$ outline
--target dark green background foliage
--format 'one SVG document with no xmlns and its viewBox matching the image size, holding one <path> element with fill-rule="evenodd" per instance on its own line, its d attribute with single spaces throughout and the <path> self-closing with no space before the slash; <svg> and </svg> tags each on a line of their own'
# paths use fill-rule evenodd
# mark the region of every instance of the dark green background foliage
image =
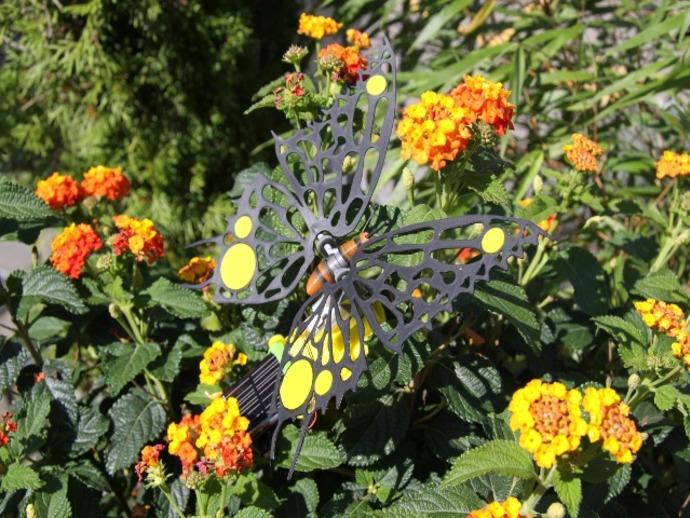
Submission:
<svg viewBox="0 0 690 518">
<path fill-rule="evenodd" d="M 227 511 L 241 518 L 270 516 L 456 516 L 513 493 L 525 499 L 536 484 L 534 465 L 506 425 L 509 395 L 532 378 L 560 380 L 572 385 L 610 383 L 623 396 L 631 373 L 650 379 L 670 367 L 670 339 L 661 338 L 650 348 L 648 330 L 632 308 L 632 301 L 651 296 L 689 308 L 687 240 L 668 261 L 654 261 L 668 243 L 690 229 L 687 212 L 657 199 L 664 184 L 654 180 L 654 162 L 664 149 L 687 150 L 690 127 L 689 2 L 483 2 L 467 0 L 352 0 L 308 7 L 380 37 L 386 33 L 399 57 L 399 101 L 401 106 L 427 89 L 448 90 L 467 73 L 480 72 L 510 88 L 517 108 L 516 130 L 496 143 L 501 156 L 475 162 L 453 213 L 512 213 L 538 221 L 554 213 L 560 224 L 537 275 L 528 277 L 522 262 L 456 302 L 456 312 L 411 339 L 397 358 L 372 340 L 368 357 L 370 369 L 339 409 L 329 408 L 306 438 L 294 480 L 285 481 L 298 430 L 292 423 L 282 433 L 273 467 L 266 458 L 267 438 L 256 437 L 255 467 L 234 484 Z M 5 1 L 0 7 L 2 26 L 0 84 L 0 167 L 28 189 L 0 182 L 0 232 L 65 224 L 30 193 L 34 181 L 55 169 L 80 173 L 95 163 L 123 166 L 133 183 L 129 214 L 150 217 L 161 227 L 176 261 L 184 243 L 216 233 L 234 209 L 228 193 L 237 195 L 258 169 L 276 166 L 268 131 L 284 132 L 289 127 L 281 113 L 268 109 L 242 114 L 257 98 L 255 92 L 288 69 L 279 62 L 290 41 L 307 42 L 294 35 L 301 6 L 290 2 L 94 1 L 83 3 Z M 0 483 L 0 513 L 24 513 L 30 500 L 40 515 L 122 516 L 136 503 L 152 504 L 151 516 L 170 516 L 167 502 L 155 490 L 131 496 L 138 483 L 131 469 L 142 446 L 162 440 L 167 425 L 188 409 L 198 413 L 208 398 L 197 386 L 200 356 L 214 339 L 231 341 L 255 363 L 266 355 L 266 340 L 275 333 L 287 334 L 292 316 L 305 298 L 301 288 L 286 300 L 259 308 L 219 307 L 182 287 L 164 261 L 134 277 L 119 263 L 108 271 L 72 282 L 45 265 L 11 275 L 0 289 L 0 298 L 19 332 L 0 340 L 0 390 L 12 399 L 19 427 L 8 469 Z M 634 409 L 634 418 L 648 436 L 633 466 L 620 466 L 599 457 L 574 475 L 561 468 L 537 510 L 543 511 L 558 497 L 575 517 L 676 516 L 690 490 L 690 376 L 684 371 Z M 383 211 L 403 225 L 446 216 L 434 203 L 431 175 L 418 174 L 417 205 L 410 208 L 402 183 L 399 144 L 394 138 L 382 178 Z M 591 175 L 574 178 L 562 158 L 562 144 L 576 131 L 594 137 L 604 148 L 599 186 Z M 126 342 L 112 306 L 129 307 L 146 325 L 146 341 Z M 190 491 L 177 480 L 171 485 L 175 499 L 191 511 Z M 45 384 L 33 382 L 41 362 L 28 353 L 27 340 L 44 355 Z M 469 326 L 488 341 L 484 347 L 472 348 L 462 331 Z M 152 375 L 161 381 L 169 405 L 146 383 Z M 178 461 L 164 454 L 170 473 L 179 474 Z M 535 203 L 522 210 L 516 202 L 535 195 Z"/>
</svg>

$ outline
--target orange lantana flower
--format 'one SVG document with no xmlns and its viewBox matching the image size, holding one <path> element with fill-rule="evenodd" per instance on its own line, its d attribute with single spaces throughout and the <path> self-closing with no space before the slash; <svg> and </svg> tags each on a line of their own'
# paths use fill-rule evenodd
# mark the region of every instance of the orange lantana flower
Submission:
<svg viewBox="0 0 690 518">
<path fill-rule="evenodd" d="M 146 261 L 150 264 L 152 263 L 164 254 L 164 241 L 162 236 L 156 228 L 151 220 L 147 219 L 141 220 L 124 215 L 113 217 L 115 224 L 121 231 L 112 239 L 112 244 L 115 255 L 119 256 L 127 252 L 132 253 L 137 261 Z"/>
<path fill-rule="evenodd" d="M 572 136 L 572 142 L 563 146 L 563 150 L 569 163 L 578 171 L 583 172 L 595 172 L 598 170 L 597 157 L 603 153 L 602 148 L 596 143 L 583 135 L 575 132 Z"/>
<path fill-rule="evenodd" d="M 355 83 L 361 71 L 367 68 L 368 62 L 366 58 L 360 54 L 359 47 L 351 46 L 345 47 L 339 44 L 331 44 L 323 48 L 319 53 L 319 59 L 323 62 L 329 60 L 334 60 L 337 64 L 333 69 L 333 76 L 336 81 L 345 81 L 351 84 Z"/>
<path fill-rule="evenodd" d="M 43 180 L 38 181 L 35 193 L 40 198 L 53 209 L 56 210 L 71 206 L 78 202 L 81 197 L 79 186 L 77 182 L 70 175 L 63 175 L 58 172 L 54 172 L 51 176 Z"/>
<path fill-rule="evenodd" d="M 300 16 L 299 21 L 298 34 L 307 36 L 320 41 L 322 38 L 336 33 L 342 26 L 342 24 L 331 18 L 303 13 Z"/>
<path fill-rule="evenodd" d="M 55 269 L 73 279 L 78 279 L 89 256 L 102 247 L 102 241 L 91 226 L 87 224 L 78 224 L 73 223 L 56 236 L 52 242 L 51 247 L 52 253 L 50 259 Z"/>
<path fill-rule="evenodd" d="M 201 284 L 210 278 L 213 274 L 216 267 L 216 261 L 211 257 L 193 257 L 189 262 L 178 270 L 178 277 L 185 282 L 192 284 Z"/>
<path fill-rule="evenodd" d="M 355 29 L 348 29 L 346 32 L 346 36 L 348 43 L 360 49 L 366 49 L 370 48 L 371 44 L 369 36 L 365 33 Z"/>
<path fill-rule="evenodd" d="M 458 154 L 465 150 L 472 136 L 471 132 L 468 126 L 468 112 L 465 108 L 458 106 L 453 97 L 428 91 L 422 94 L 420 102 L 408 106 L 403 113 L 403 117 L 397 128 L 397 134 L 402 142 L 402 157 L 406 159 L 413 158 L 419 165 L 429 164 L 431 168 L 438 172 L 442 170 L 448 162 L 454 160 Z"/>
<path fill-rule="evenodd" d="M 148 469 L 157 467 L 159 463 L 160 453 L 165 447 L 163 444 L 157 444 L 155 445 L 146 445 L 141 452 L 140 459 L 135 466 L 135 471 L 139 480 L 143 479 L 144 475 Z"/>
<path fill-rule="evenodd" d="M 121 168 L 113 168 L 100 165 L 91 168 L 85 173 L 81 184 L 81 188 L 85 196 L 91 196 L 104 197 L 109 200 L 112 201 L 122 198 L 128 194 L 130 187 L 129 181 L 123 173 Z"/>
<path fill-rule="evenodd" d="M 480 75 L 466 75 L 462 84 L 458 85 L 450 93 L 458 105 L 466 109 L 471 123 L 480 120 L 493 127 L 497 135 L 503 135 L 507 129 L 513 129 L 512 118 L 516 107 L 508 101 L 511 92 L 503 88 L 502 83 L 489 81 Z"/>
</svg>

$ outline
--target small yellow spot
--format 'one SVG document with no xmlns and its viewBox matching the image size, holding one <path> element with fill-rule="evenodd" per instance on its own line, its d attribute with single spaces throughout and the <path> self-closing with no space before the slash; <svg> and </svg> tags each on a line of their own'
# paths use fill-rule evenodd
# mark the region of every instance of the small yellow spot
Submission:
<svg viewBox="0 0 690 518">
<path fill-rule="evenodd" d="M 223 257 L 221 264 L 220 273 L 223 282 L 230 290 L 239 290 L 246 287 L 252 279 L 256 270 L 256 255 L 253 249 L 249 245 L 242 243 L 237 243 L 228 248 Z"/>
<path fill-rule="evenodd" d="M 241 216 L 235 221 L 234 228 L 234 234 L 237 238 L 242 239 L 247 237 L 250 233 L 253 227 L 251 218 L 248 216 Z"/>
<path fill-rule="evenodd" d="M 324 370 L 317 375 L 315 382 L 315 391 L 317 395 L 322 396 L 328 392 L 332 385 L 333 380 L 333 376 L 331 372 L 327 370 Z"/>
<path fill-rule="evenodd" d="M 313 377 L 313 370 L 309 361 L 303 359 L 294 362 L 286 372 L 282 380 L 279 391 L 282 405 L 286 410 L 293 410 L 299 408 L 307 399 L 311 392 Z"/>
<path fill-rule="evenodd" d="M 366 85 L 366 89 L 368 93 L 373 96 L 377 96 L 384 92 L 387 86 L 387 82 L 384 76 L 380 75 L 374 75 L 367 80 Z"/>
<path fill-rule="evenodd" d="M 497 227 L 493 227 L 486 232 L 481 241 L 481 247 L 484 252 L 492 254 L 497 252 L 503 247 L 505 240 L 505 234 L 503 230 Z"/>
<path fill-rule="evenodd" d="M 329 363 L 330 359 L 330 354 L 328 346 L 325 342 L 322 346 L 322 350 L 321 361 L 322 365 L 325 366 Z"/>
<path fill-rule="evenodd" d="M 343 381 L 347 381 L 352 375 L 352 371 L 350 369 L 346 368 L 342 368 L 340 372 L 340 376 Z"/>
</svg>

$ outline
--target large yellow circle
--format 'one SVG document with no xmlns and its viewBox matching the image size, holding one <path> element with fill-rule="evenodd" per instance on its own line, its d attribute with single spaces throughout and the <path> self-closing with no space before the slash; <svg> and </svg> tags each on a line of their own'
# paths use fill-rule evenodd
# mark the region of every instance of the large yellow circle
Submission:
<svg viewBox="0 0 690 518">
<path fill-rule="evenodd" d="M 368 93 L 373 96 L 377 96 L 384 92 L 387 86 L 387 82 L 384 76 L 380 75 L 374 75 L 367 80 L 366 85 L 366 89 Z"/>
<path fill-rule="evenodd" d="M 311 392 L 313 377 L 313 370 L 309 361 L 302 359 L 293 363 L 285 373 L 281 383 L 279 391 L 282 405 L 286 410 L 293 410 L 302 406 L 309 396 Z"/>
<path fill-rule="evenodd" d="M 238 290 L 246 287 L 252 279 L 256 270 L 256 255 L 253 249 L 248 245 L 244 243 L 237 243 L 228 248 L 223 257 L 220 268 L 220 274 L 222 282 L 231 290 Z"/>
<path fill-rule="evenodd" d="M 498 252 L 503 246 L 505 241 L 505 234 L 503 230 L 497 227 L 493 227 L 486 232 L 483 237 L 481 241 L 481 246 L 483 251 L 490 254 Z"/>
<path fill-rule="evenodd" d="M 327 370 L 324 370 L 318 374 L 315 381 L 315 386 L 314 388 L 317 395 L 322 396 L 328 392 L 332 385 L 333 381 L 333 376 L 331 372 Z"/>
<path fill-rule="evenodd" d="M 250 233 L 253 227 L 251 218 L 248 216 L 241 216 L 236 220 L 233 228 L 235 237 L 242 239 L 247 237 Z"/>
</svg>

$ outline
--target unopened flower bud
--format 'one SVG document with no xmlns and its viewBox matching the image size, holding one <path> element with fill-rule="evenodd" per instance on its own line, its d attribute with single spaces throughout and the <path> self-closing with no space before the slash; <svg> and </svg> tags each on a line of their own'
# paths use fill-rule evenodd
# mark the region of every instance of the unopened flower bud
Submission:
<svg viewBox="0 0 690 518">
<path fill-rule="evenodd" d="M 96 262 L 96 269 L 100 272 L 107 270 L 113 265 L 113 257 L 111 253 L 107 253 L 99 256 Z"/>
<path fill-rule="evenodd" d="M 414 174 L 412 172 L 408 167 L 404 167 L 402 173 L 402 177 L 404 188 L 407 190 L 411 190 L 414 188 L 415 182 Z"/>
<path fill-rule="evenodd" d="M 640 384 L 641 379 L 640 378 L 639 374 L 635 373 L 634 373 L 628 377 L 627 384 L 629 389 L 633 390 L 637 389 Z"/>
<path fill-rule="evenodd" d="M 327 54 L 319 58 L 318 63 L 319 67 L 324 71 L 328 73 L 335 72 L 339 71 L 343 65 L 342 61 L 335 56 L 331 54 Z"/>
<path fill-rule="evenodd" d="M 110 303 L 108 307 L 108 309 L 110 316 L 114 319 L 118 319 L 121 315 L 121 311 L 118 305 L 114 303 Z"/>
<path fill-rule="evenodd" d="M 26 507 L 26 514 L 27 518 L 38 518 L 38 514 L 36 510 L 34 505 L 30 503 Z"/>
<path fill-rule="evenodd" d="M 295 45 L 291 45 L 288 49 L 284 54 L 282 60 L 289 64 L 298 65 L 307 54 L 308 52 L 307 48 L 301 46 Z"/>
<path fill-rule="evenodd" d="M 540 175 L 536 175 L 532 181 L 532 185 L 535 195 L 540 193 L 542 191 L 544 183 L 542 178 Z"/>
<path fill-rule="evenodd" d="M 553 502 L 548 508 L 546 512 L 547 518 L 564 518 L 566 515 L 566 510 L 564 506 L 559 502 Z"/>
</svg>

